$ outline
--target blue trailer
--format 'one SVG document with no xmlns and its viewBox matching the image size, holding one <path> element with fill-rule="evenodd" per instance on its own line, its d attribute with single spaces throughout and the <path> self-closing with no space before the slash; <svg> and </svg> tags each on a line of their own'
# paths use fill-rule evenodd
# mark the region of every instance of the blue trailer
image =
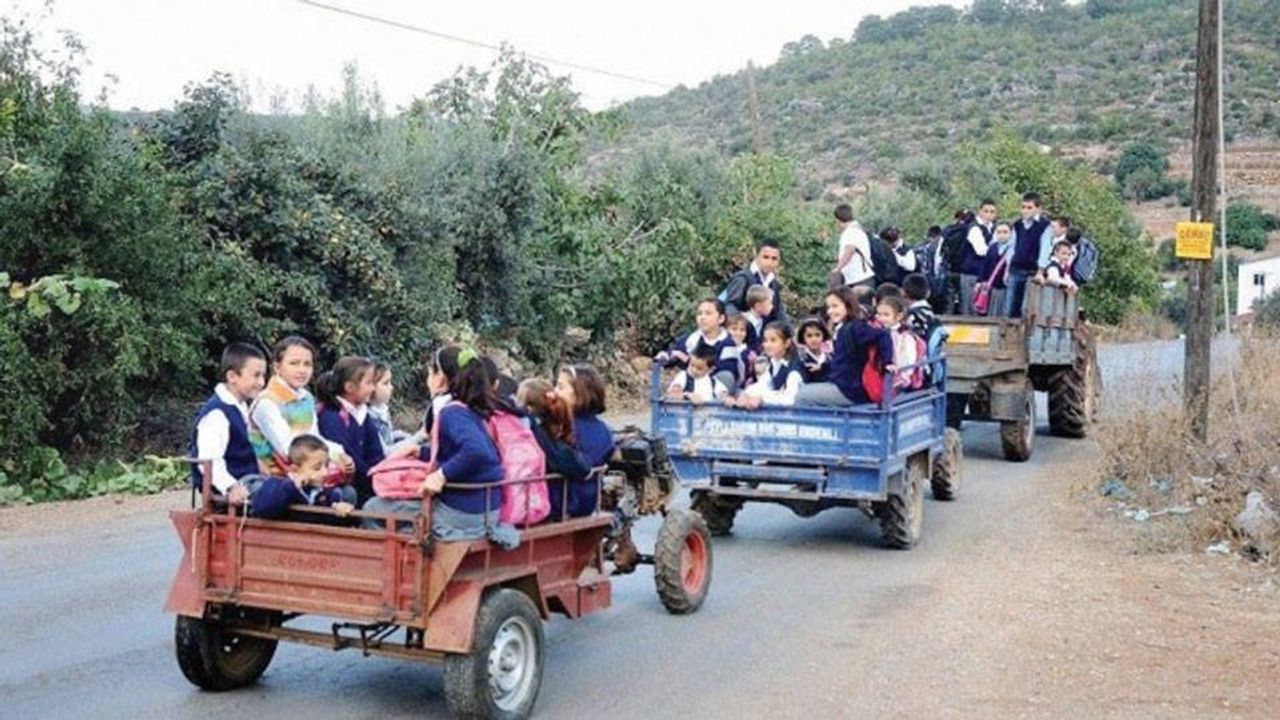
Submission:
<svg viewBox="0 0 1280 720">
<path fill-rule="evenodd" d="M 662 394 L 661 368 L 654 366 L 651 390 L 651 434 L 664 443 L 677 479 L 690 490 L 694 509 L 703 515 L 713 535 L 727 534 L 745 502 L 768 502 L 783 505 L 805 518 L 831 507 L 858 507 L 880 522 L 885 543 L 894 548 L 911 548 L 918 540 L 922 529 L 924 485 L 929 483 L 935 500 L 953 500 L 958 485 L 963 454 L 959 432 L 946 426 L 946 390 L 935 387 L 895 394 L 886 378 L 883 402 L 846 408 L 770 407 L 752 410 L 666 399 Z"/>
</svg>

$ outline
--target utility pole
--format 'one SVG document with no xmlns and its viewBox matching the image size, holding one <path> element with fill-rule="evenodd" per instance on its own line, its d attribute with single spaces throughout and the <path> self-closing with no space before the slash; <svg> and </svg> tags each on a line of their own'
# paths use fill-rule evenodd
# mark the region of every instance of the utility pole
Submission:
<svg viewBox="0 0 1280 720">
<path fill-rule="evenodd" d="M 759 102 L 755 78 L 755 72 L 753 62 L 749 60 L 747 67 L 747 74 L 749 101 L 749 109 L 752 128 L 752 145 L 755 155 L 761 155 L 765 149 L 760 120 L 760 113 Z"/>
<path fill-rule="evenodd" d="M 1219 0 L 1201 0 L 1199 6 L 1199 28 L 1197 54 L 1192 187 L 1192 220 L 1196 222 L 1213 222 L 1218 188 L 1219 79 L 1217 73 L 1219 57 Z M 1188 326 L 1186 335 L 1184 369 L 1184 405 L 1194 437 L 1203 443 L 1207 438 L 1209 415 L 1209 398 L 1211 347 L 1214 324 L 1213 301 L 1213 269 L 1211 260 L 1188 260 Z"/>
</svg>

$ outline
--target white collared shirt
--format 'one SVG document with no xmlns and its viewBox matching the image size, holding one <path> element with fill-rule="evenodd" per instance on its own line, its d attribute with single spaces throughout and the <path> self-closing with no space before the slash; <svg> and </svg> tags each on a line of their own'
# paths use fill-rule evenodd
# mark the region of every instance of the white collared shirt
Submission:
<svg viewBox="0 0 1280 720">
<path fill-rule="evenodd" d="M 753 397 L 759 397 L 765 406 L 791 406 L 795 404 L 796 397 L 803 382 L 800 371 L 792 371 L 791 365 L 788 361 L 770 358 L 768 373 L 746 388 L 745 393 Z M 780 373 L 788 373 L 785 385 L 781 390 L 774 390 L 773 385 L 773 379 Z"/>
<path fill-rule="evenodd" d="M 357 406 L 351 403 L 342 397 L 337 397 L 338 401 L 344 410 L 355 420 L 358 425 L 364 425 L 368 412 L 368 404 Z"/>
<path fill-rule="evenodd" d="M 994 233 L 994 223 L 985 223 L 978 221 L 970 230 L 968 234 L 968 240 L 977 255 L 981 257 L 985 257 L 987 252 L 988 244 L 983 229 L 984 228 Z"/>
<path fill-rule="evenodd" d="M 847 285 L 855 284 L 874 276 L 874 266 L 870 256 L 870 240 L 866 233 L 857 221 L 853 221 L 841 232 L 837 256 L 837 262 L 843 254 L 846 247 L 852 246 L 854 251 L 848 261 L 841 269 Z"/>
<path fill-rule="evenodd" d="M 230 423 L 222 411 L 212 411 L 203 416 L 196 427 L 196 454 L 198 458 L 211 460 L 212 472 L 211 484 L 218 493 L 225 494 L 238 480 L 228 472 L 225 457 L 230 438 Z M 215 395 L 223 402 L 238 409 L 248 427 L 249 409 L 246 403 L 234 395 L 224 383 L 219 383 L 214 390 Z"/>
<path fill-rule="evenodd" d="M 684 389 L 689 377 L 687 370 L 682 370 L 675 376 L 669 387 L 677 390 L 686 395 L 686 399 L 707 403 L 722 399 L 728 395 L 728 389 L 711 374 L 698 378 L 693 378 L 693 390 L 686 393 Z"/>
<path fill-rule="evenodd" d="M 754 274 L 759 276 L 763 279 L 761 284 L 767 288 L 776 280 L 776 273 L 771 273 L 766 275 L 761 272 L 757 263 L 753 260 L 749 267 L 750 271 Z"/>
</svg>

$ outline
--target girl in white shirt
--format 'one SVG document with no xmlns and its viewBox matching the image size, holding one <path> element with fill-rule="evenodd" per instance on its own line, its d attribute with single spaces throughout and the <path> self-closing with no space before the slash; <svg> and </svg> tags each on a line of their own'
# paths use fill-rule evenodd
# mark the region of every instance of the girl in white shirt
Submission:
<svg viewBox="0 0 1280 720">
<path fill-rule="evenodd" d="M 737 398 L 728 398 L 725 404 L 746 409 L 754 409 L 764 406 L 792 406 L 803 382 L 799 361 L 795 358 L 790 328 L 778 321 L 765 326 L 763 337 L 763 351 L 768 360 L 768 369 Z"/>
</svg>

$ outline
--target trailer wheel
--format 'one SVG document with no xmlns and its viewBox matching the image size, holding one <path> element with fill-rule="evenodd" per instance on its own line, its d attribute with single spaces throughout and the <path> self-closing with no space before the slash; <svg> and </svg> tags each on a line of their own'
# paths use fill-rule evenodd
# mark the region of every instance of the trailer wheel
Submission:
<svg viewBox="0 0 1280 720">
<path fill-rule="evenodd" d="M 1048 384 L 1049 420 L 1051 430 L 1055 435 L 1073 438 L 1083 438 L 1087 436 L 1089 425 L 1097 421 L 1098 408 L 1100 404 L 1101 384 L 1100 372 L 1096 356 L 1096 347 L 1086 342 L 1078 346 L 1072 366 L 1055 372 L 1050 376 Z"/>
<path fill-rule="evenodd" d="M 1024 419 L 1019 421 L 1001 422 L 1000 427 L 1001 442 L 1004 459 L 1015 462 L 1026 462 L 1031 456 L 1033 451 L 1035 432 L 1035 396 L 1033 387 L 1028 383 L 1026 392 L 1025 409 Z"/>
<path fill-rule="evenodd" d="M 704 491 L 694 491 L 691 495 L 691 506 L 693 510 L 701 515 L 712 536 L 724 536 L 730 534 L 737 512 L 741 509 L 742 503 Z"/>
<path fill-rule="evenodd" d="M 935 500 L 945 501 L 954 500 L 960 481 L 963 456 L 963 443 L 960 433 L 952 428 L 947 428 L 945 434 L 945 448 L 943 454 L 935 458 L 930 479 L 932 494 Z"/>
<path fill-rule="evenodd" d="M 238 635 L 225 631 L 221 623 L 178 615 L 175 626 L 175 647 L 178 664 L 185 677 L 195 685 L 205 690 L 218 692 L 232 690 L 252 684 L 263 674 L 270 663 L 277 648 L 277 641 Z"/>
<path fill-rule="evenodd" d="M 657 592 L 666 609 L 673 614 L 688 614 L 697 610 L 704 601 L 711 581 L 712 567 L 711 534 L 702 516 L 696 512 L 673 510 L 667 513 L 656 540 L 654 555 L 654 575 Z"/>
<path fill-rule="evenodd" d="M 472 652 L 464 655 L 449 655 L 445 660 L 444 681 L 446 701 L 451 713 L 460 718 L 491 720 L 514 720 L 526 718 L 531 714 L 541 684 L 544 650 L 543 628 L 537 608 L 525 593 L 511 588 L 498 588 L 486 594 L 477 613 Z"/>
<path fill-rule="evenodd" d="M 928 474 L 927 453 L 913 457 L 908 460 L 902 491 L 890 493 L 885 501 L 877 504 L 876 508 L 882 531 L 883 540 L 888 547 L 896 549 L 910 549 L 917 543 L 921 535 L 923 520 L 923 486 Z"/>
</svg>

